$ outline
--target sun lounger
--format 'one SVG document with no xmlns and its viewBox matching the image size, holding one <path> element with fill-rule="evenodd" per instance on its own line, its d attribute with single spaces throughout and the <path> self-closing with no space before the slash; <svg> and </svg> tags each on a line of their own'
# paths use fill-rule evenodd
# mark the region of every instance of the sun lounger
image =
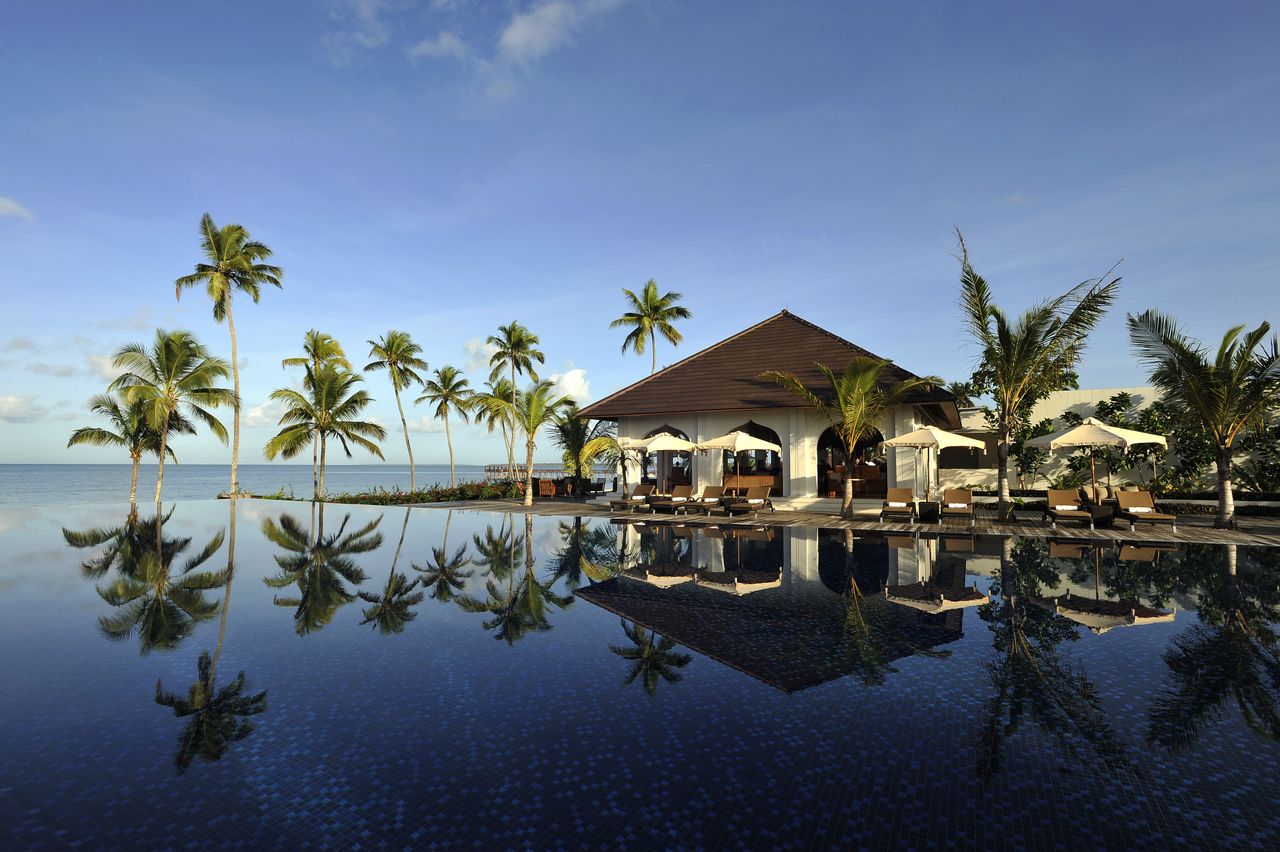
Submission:
<svg viewBox="0 0 1280 852">
<path fill-rule="evenodd" d="M 683 511 L 687 511 L 689 502 L 692 496 L 692 487 L 687 485 L 675 486 L 669 496 L 656 498 L 650 501 L 649 506 L 652 511 L 669 511 L 677 514 Z"/>
<path fill-rule="evenodd" d="M 884 522 L 886 517 L 904 519 L 909 523 L 914 521 L 916 514 L 913 491 L 909 488 L 888 488 L 882 506 L 879 517 L 880 522 Z"/>
<path fill-rule="evenodd" d="M 1161 523 L 1170 524 L 1173 532 L 1177 532 L 1177 519 L 1175 515 L 1159 512 L 1156 507 L 1154 498 L 1150 492 L 1144 491 L 1129 492 L 1120 491 L 1115 494 L 1118 506 L 1116 517 L 1129 521 L 1131 530 L 1135 531 L 1137 522 L 1143 522 L 1156 524 Z"/>
<path fill-rule="evenodd" d="M 610 501 L 609 504 L 611 512 L 615 510 L 635 511 L 642 508 L 647 510 L 647 500 L 655 490 L 655 486 L 651 483 L 643 483 L 635 486 L 631 494 L 622 499 Z"/>
<path fill-rule="evenodd" d="M 1048 493 L 1046 508 L 1042 519 L 1050 522 L 1051 527 L 1056 527 L 1057 522 L 1071 520 L 1087 523 L 1090 529 L 1094 529 L 1096 521 L 1110 516 L 1110 510 L 1099 507 L 1087 507 L 1078 492 L 1073 490 L 1062 490 L 1050 489 Z"/>
<path fill-rule="evenodd" d="M 749 487 L 744 497 L 734 499 L 733 501 L 725 504 L 724 509 L 730 515 L 741 513 L 752 512 L 754 517 L 758 516 L 760 510 L 767 508 L 772 514 L 775 510 L 768 495 L 772 487 L 766 485 Z"/>
<path fill-rule="evenodd" d="M 724 496 L 724 487 L 717 485 L 704 486 L 700 495 L 691 498 L 689 502 L 689 508 L 707 512 L 709 515 L 711 510 L 720 506 Z"/>
<path fill-rule="evenodd" d="M 939 525 L 946 519 L 952 518 L 967 519 L 972 527 L 977 526 L 974 512 L 972 491 L 965 489 L 949 489 L 944 491 L 943 499 L 940 505 L 939 520 Z"/>
</svg>

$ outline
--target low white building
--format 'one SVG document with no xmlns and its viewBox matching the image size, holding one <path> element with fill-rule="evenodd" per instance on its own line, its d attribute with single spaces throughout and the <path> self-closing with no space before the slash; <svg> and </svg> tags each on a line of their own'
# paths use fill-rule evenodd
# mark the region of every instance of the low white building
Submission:
<svg viewBox="0 0 1280 852">
<path fill-rule="evenodd" d="M 779 445 L 783 451 L 751 454 L 739 475 L 733 456 L 718 453 L 656 454 L 643 472 L 633 464 L 626 477 L 632 484 L 646 475 L 664 489 L 681 483 L 695 486 L 771 484 L 774 504 L 791 508 L 819 508 L 838 512 L 838 481 L 844 460 L 828 424 L 792 393 L 761 375 L 768 370 L 792 372 L 811 389 L 819 390 L 828 384 L 814 364 L 823 363 L 839 373 L 853 357 L 872 354 L 840 337 L 784 310 L 760 323 L 692 355 L 583 409 L 581 416 L 617 422 L 619 437 L 642 439 L 664 432 L 698 443 L 739 429 Z M 890 449 L 882 454 L 879 443 L 929 424 L 952 430 L 962 426 L 953 395 L 942 388 L 919 392 L 891 411 L 875 435 L 856 449 L 855 497 L 879 505 L 887 487 L 912 485 L 915 475 L 915 451 Z M 896 381 L 916 375 L 893 363 L 885 371 L 885 381 Z"/>
</svg>

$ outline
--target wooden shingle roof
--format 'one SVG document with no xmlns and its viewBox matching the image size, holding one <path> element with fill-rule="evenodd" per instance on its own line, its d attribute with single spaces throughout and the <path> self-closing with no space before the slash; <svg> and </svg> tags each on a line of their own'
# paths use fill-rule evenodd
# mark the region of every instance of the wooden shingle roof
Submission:
<svg viewBox="0 0 1280 852">
<path fill-rule="evenodd" d="M 873 356 L 870 352 L 785 310 L 582 409 L 580 416 L 596 419 L 612 419 L 629 416 L 805 407 L 801 399 L 760 374 L 768 369 L 794 373 L 805 385 L 816 390 L 828 384 L 814 364 L 821 363 L 839 371 L 855 356 Z M 943 423 L 958 422 L 953 396 L 941 387 L 913 395 L 909 402 L 928 406 Z M 893 363 L 883 371 L 888 383 L 916 376 Z"/>
</svg>

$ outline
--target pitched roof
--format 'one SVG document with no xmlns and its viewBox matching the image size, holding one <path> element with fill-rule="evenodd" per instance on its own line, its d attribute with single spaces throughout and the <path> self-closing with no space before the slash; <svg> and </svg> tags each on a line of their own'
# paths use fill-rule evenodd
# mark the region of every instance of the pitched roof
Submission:
<svg viewBox="0 0 1280 852">
<path fill-rule="evenodd" d="M 581 416 L 603 420 L 626 416 L 806 407 L 794 394 L 760 375 L 768 369 L 794 373 L 807 387 L 823 387 L 825 380 L 814 364 L 821 362 L 839 371 L 855 356 L 873 356 L 870 352 L 785 310 L 582 409 Z M 912 394 L 908 401 L 917 404 L 939 404 L 950 411 L 938 412 L 944 422 L 958 421 L 953 396 L 943 388 Z M 887 383 L 917 376 L 893 363 L 883 371 Z"/>
</svg>

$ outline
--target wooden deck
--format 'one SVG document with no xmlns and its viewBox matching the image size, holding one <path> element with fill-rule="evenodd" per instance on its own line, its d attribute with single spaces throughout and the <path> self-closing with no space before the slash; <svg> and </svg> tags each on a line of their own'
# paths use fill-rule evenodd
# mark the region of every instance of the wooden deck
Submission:
<svg viewBox="0 0 1280 852">
<path fill-rule="evenodd" d="M 1177 544 L 1234 544 L 1252 546 L 1280 547 L 1280 518 L 1241 518 L 1242 529 L 1224 530 L 1212 528 L 1213 516 L 1181 516 L 1176 534 L 1166 525 L 1140 524 L 1133 533 L 1126 522 L 1093 530 L 1079 524 L 1059 524 L 1055 529 L 1042 522 L 1038 513 L 1024 513 L 1011 521 L 998 521 L 992 512 L 978 511 L 976 529 L 962 522 L 932 523 L 880 523 L 874 515 L 847 520 L 826 513 L 780 510 L 775 513 L 762 512 L 756 519 L 749 515 L 723 516 L 654 514 L 629 512 L 610 512 L 607 506 L 574 500 L 544 499 L 527 508 L 515 500 L 464 501 L 445 503 L 415 504 L 421 508 L 526 513 L 542 516 L 629 518 L 680 523 L 689 526 L 793 527 L 853 530 L 891 534 L 935 533 L 1031 537 L 1121 542 L 1135 541 Z"/>
</svg>

